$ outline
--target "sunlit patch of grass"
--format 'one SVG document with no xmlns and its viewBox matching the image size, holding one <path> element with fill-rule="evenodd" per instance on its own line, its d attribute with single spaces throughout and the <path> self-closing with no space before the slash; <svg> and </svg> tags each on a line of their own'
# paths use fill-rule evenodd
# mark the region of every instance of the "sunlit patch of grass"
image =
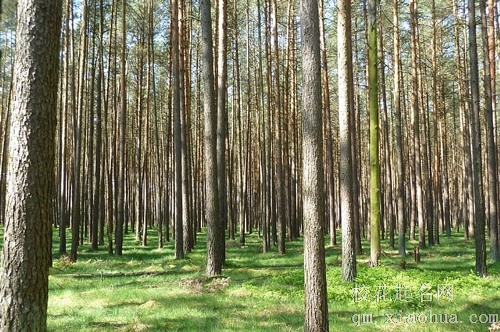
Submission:
<svg viewBox="0 0 500 332">
<path fill-rule="evenodd" d="M 124 256 L 109 255 L 105 248 L 93 253 L 88 245 L 81 246 L 77 263 L 72 263 L 66 258 L 55 254 L 49 280 L 49 307 L 48 326 L 50 331 L 252 331 L 303 331 L 304 289 L 302 244 L 300 240 L 287 243 L 287 254 L 279 255 L 274 249 L 268 253 L 262 253 L 261 240 L 255 233 L 247 236 L 245 246 L 241 247 L 238 241 L 228 241 L 226 260 L 221 278 L 205 278 L 206 251 L 205 234 L 200 234 L 195 249 L 182 260 L 175 260 L 173 243 L 167 243 L 163 249 L 157 249 L 155 231 L 151 231 L 148 247 L 139 246 L 131 233 L 125 236 Z M 469 315 L 500 314 L 500 264 L 488 264 L 488 278 L 479 278 L 474 273 L 474 241 L 463 241 L 463 234 L 454 234 L 450 237 L 441 236 L 441 244 L 421 249 L 421 263 L 415 264 L 410 254 L 403 269 L 397 250 L 392 250 L 383 242 L 380 266 L 372 269 L 367 265 L 369 250 L 368 244 L 364 242 L 365 255 L 358 256 L 358 276 L 355 284 L 342 281 L 340 244 L 326 248 L 328 303 L 331 331 L 359 330 L 364 331 L 486 331 L 490 324 L 473 324 L 468 321 Z M 388 287 L 394 293 L 398 286 L 412 290 L 413 296 L 405 301 L 377 301 L 375 296 L 365 301 L 354 301 L 353 294 L 355 287 L 367 287 L 372 293 L 382 287 Z M 403 321 L 387 322 L 388 315 L 427 314 L 457 314 L 463 323 L 457 324 L 417 324 Z M 446 285 L 452 288 L 453 297 L 437 300 L 438 285 Z M 421 301 L 419 290 L 424 285 L 429 286 L 433 301 Z M 116 273 L 161 272 L 157 275 L 107 276 Z M 371 315 L 371 322 L 353 322 L 362 315 Z M 418 243 L 409 240 L 407 249 L 410 253 Z M 57 233 L 54 234 L 54 251 L 58 248 Z M 94 277 L 77 277 L 76 274 L 90 274 Z"/>
</svg>

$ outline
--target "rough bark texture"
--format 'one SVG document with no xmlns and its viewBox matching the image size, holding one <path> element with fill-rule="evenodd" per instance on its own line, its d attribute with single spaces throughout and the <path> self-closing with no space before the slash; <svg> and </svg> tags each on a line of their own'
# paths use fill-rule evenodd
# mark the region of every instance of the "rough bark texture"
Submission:
<svg viewBox="0 0 500 332">
<path fill-rule="evenodd" d="M 325 208 L 324 204 L 323 177 L 322 116 L 320 58 L 320 43 L 319 32 L 318 3 L 314 0 L 301 0 L 301 9 L 303 69 L 304 82 L 303 87 L 303 194 L 304 216 L 304 262 L 305 284 L 305 318 L 304 331 L 328 331 L 328 317 L 324 242 Z"/>
<path fill-rule="evenodd" d="M 339 91 L 339 117 L 340 161 L 340 193 L 342 240 L 342 271 L 343 279 L 347 281 L 353 281 L 356 274 L 356 264 L 354 246 L 354 232 L 353 201 L 352 154 L 351 127 L 350 114 L 353 101 L 350 97 L 349 90 L 353 88 L 351 44 L 351 5 L 349 1 L 342 0 L 338 2 L 338 32 L 337 36 Z"/>
<path fill-rule="evenodd" d="M 54 191 L 54 153 L 58 68 L 58 51 L 61 21 L 62 1 L 58 0 L 48 1 L 20 0 L 18 4 L 16 59 L 14 70 L 14 85 L 10 126 L 10 138 L 8 151 L 7 200 L 4 242 L 0 272 L 0 331 L 46 331 L 48 292 L 48 272 L 51 254 L 51 240 L 52 198 Z"/>
<path fill-rule="evenodd" d="M 469 51 L 470 79 L 472 103 L 472 114 L 471 131 L 472 149 L 473 171 L 473 176 L 472 180 L 474 197 L 475 225 L 475 245 L 476 257 L 475 270 L 477 275 L 486 276 L 486 251 L 485 228 L 485 213 L 484 194 L 482 180 L 481 136 L 479 112 L 480 107 L 479 90 L 479 80 L 478 57 L 476 34 L 476 28 L 475 1 L 469 1 L 469 17 L 468 21 L 469 35 Z"/>
<path fill-rule="evenodd" d="M 488 180 L 488 184 L 487 188 L 488 192 L 487 200 L 488 208 L 488 219 L 490 227 L 490 255 L 493 262 L 499 261 L 498 242 L 497 236 L 498 234 L 498 215 L 497 211 L 498 201 L 498 187 L 497 164 L 497 150 L 495 142 L 495 131 L 493 117 L 493 92 L 492 73 L 495 74 L 490 69 L 492 62 L 490 62 L 490 55 L 488 35 L 488 18 L 486 12 L 486 0 L 479 1 L 481 15 L 483 48 L 484 55 L 483 60 L 485 70 L 483 84 L 484 84 L 485 100 L 484 114 L 486 123 L 486 139 L 488 159 L 487 158 Z M 494 65 L 494 56 L 493 63 Z"/>
<path fill-rule="evenodd" d="M 213 48 L 212 31 L 212 26 L 210 10 L 210 0 L 202 0 L 200 4 L 201 14 L 202 40 L 203 73 L 204 89 L 204 144 L 205 154 L 206 198 L 207 242 L 207 268 L 206 272 L 207 276 L 213 276 L 221 274 L 222 262 L 222 246 L 217 236 L 221 231 L 218 196 L 216 139 L 217 113 L 214 86 L 213 59 L 212 46 Z"/>
</svg>

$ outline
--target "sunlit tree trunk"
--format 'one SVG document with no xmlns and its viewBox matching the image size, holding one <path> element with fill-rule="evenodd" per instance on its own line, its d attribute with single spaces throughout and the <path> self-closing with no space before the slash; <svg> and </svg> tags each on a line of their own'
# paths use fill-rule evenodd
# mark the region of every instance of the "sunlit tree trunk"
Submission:
<svg viewBox="0 0 500 332">
<path fill-rule="evenodd" d="M 224 227 L 219 217 L 218 190 L 218 177 L 217 167 L 225 167 L 217 164 L 217 111 L 215 95 L 215 83 L 213 67 L 213 52 L 212 27 L 210 6 L 210 0 L 202 0 L 200 4 L 202 36 L 202 66 L 204 83 L 204 143 L 206 184 L 207 186 L 205 202 L 207 223 L 207 266 L 206 275 L 211 276 L 220 274 L 222 268 L 224 247 L 220 241 L 219 234 Z"/>
<path fill-rule="evenodd" d="M 303 65 L 302 63 L 303 75 L 303 161 L 304 247 L 305 316 L 304 331 L 313 331 L 317 332 L 329 330 L 328 316 L 326 272 L 324 242 L 324 222 L 325 214 L 323 182 L 324 172 L 323 168 L 321 83 L 320 40 L 318 10 L 318 2 L 313 0 L 302 0 L 300 5 L 301 13 L 302 42 Z"/>
<path fill-rule="evenodd" d="M 339 10 L 337 34 L 337 40 L 339 88 L 339 134 L 340 156 L 340 216 L 342 232 L 342 275 L 344 280 L 351 281 L 356 277 L 356 255 L 354 249 L 354 237 L 353 198 L 353 190 L 352 157 L 351 146 L 353 145 L 351 132 L 352 128 L 351 118 L 350 114 L 353 110 L 353 102 L 349 91 L 353 86 L 352 59 L 351 36 L 351 6 L 350 1 L 339 1 L 338 6 Z"/>
<path fill-rule="evenodd" d="M 5 232 L 0 267 L 0 331 L 47 331 L 48 279 L 49 267 L 51 260 L 51 246 L 53 211 L 52 199 L 55 192 L 55 142 L 58 78 L 59 44 L 61 28 L 62 2 L 58 0 L 44 3 L 30 0 L 19 0 L 18 6 L 13 89 L 8 152 L 7 183 Z"/>
</svg>

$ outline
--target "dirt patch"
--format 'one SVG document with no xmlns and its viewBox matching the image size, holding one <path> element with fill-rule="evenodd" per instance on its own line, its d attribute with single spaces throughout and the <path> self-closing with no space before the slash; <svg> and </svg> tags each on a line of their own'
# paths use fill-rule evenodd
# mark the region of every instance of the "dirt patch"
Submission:
<svg viewBox="0 0 500 332">
<path fill-rule="evenodd" d="M 205 291 L 208 292 L 212 292 L 212 293 L 221 291 L 230 284 L 230 277 L 219 277 L 217 278 L 189 278 L 183 279 L 179 282 L 179 286 L 183 288 L 187 288 L 193 291 L 197 292 L 201 292 Z"/>
<path fill-rule="evenodd" d="M 230 281 L 230 278 L 228 277 L 226 278 L 214 278 L 207 286 L 207 290 L 210 292 L 217 292 L 222 290 L 229 285 Z"/>
<path fill-rule="evenodd" d="M 204 290 L 204 287 L 203 280 L 199 279 L 191 278 L 185 278 L 187 279 L 183 279 L 179 282 L 179 286 L 182 288 L 186 288 L 196 292 L 200 292 Z"/>
</svg>

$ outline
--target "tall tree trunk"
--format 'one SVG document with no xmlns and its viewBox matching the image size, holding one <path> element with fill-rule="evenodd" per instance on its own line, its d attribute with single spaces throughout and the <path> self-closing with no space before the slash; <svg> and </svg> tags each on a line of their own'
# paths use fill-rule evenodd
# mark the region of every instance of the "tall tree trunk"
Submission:
<svg viewBox="0 0 500 332">
<path fill-rule="evenodd" d="M 368 77 L 369 99 L 370 131 L 370 208 L 371 252 L 370 257 L 372 266 L 377 266 L 380 253 L 380 225 L 381 221 L 380 206 L 380 172 L 379 149 L 379 131 L 378 86 L 377 68 L 378 64 L 377 55 L 377 14 L 378 0 L 368 0 L 368 42 L 369 46 L 368 59 Z"/>
<path fill-rule="evenodd" d="M 325 149 L 326 151 L 326 173 L 327 203 L 327 208 L 329 220 L 330 241 L 330 245 L 336 245 L 336 226 L 335 197 L 334 169 L 333 144 L 331 118 L 330 93 L 329 88 L 328 65 L 327 56 L 326 37 L 324 19 L 324 0 L 320 0 L 320 6 L 319 10 L 320 20 L 320 32 L 322 71 L 323 105 L 324 111 L 324 121 L 326 129 L 326 135 L 325 139 L 326 145 Z"/>
<path fill-rule="evenodd" d="M 224 248 L 220 242 L 219 234 L 222 230 L 223 225 L 219 216 L 218 192 L 217 163 L 217 128 L 217 111 L 215 95 L 215 89 L 213 65 L 213 46 L 212 33 L 211 10 L 210 0 L 202 0 L 200 4 L 202 36 L 202 65 L 204 85 L 204 146 L 205 160 L 206 192 L 206 203 L 205 203 L 207 223 L 207 268 L 206 272 L 207 276 L 213 276 L 221 274 Z"/>
<path fill-rule="evenodd" d="M 485 109 L 486 129 L 487 159 L 488 163 L 487 167 L 488 171 L 488 184 L 487 188 L 488 192 L 488 208 L 489 214 L 487 219 L 489 224 L 490 250 L 491 259 L 495 262 L 500 260 L 500 256 L 498 242 L 498 216 L 497 212 L 498 204 L 498 177 L 497 154 L 497 150 L 495 142 L 494 124 L 493 117 L 493 100 L 492 75 L 490 57 L 488 29 L 488 18 L 486 12 L 486 0 L 480 0 L 479 2 L 482 25 L 481 26 L 482 30 L 484 75 Z M 489 14 L 494 16 L 494 13 Z"/>
<path fill-rule="evenodd" d="M 277 0 L 272 0 L 272 33 L 271 42 L 273 50 L 273 82 L 274 104 L 275 113 L 273 118 L 274 122 L 274 149 L 273 153 L 275 160 L 275 169 L 276 167 L 275 178 L 276 203 L 277 211 L 277 236 L 278 253 L 285 254 L 286 213 L 285 200 L 285 192 L 283 159 L 282 134 L 282 103 L 280 83 L 280 67 L 278 39 L 278 29 Z"/>
<path fill-rule="evenodd" d="M 419 99 L 418 63 L 417 59 L 418 47 L 417 33 L 418 23 L 417 0 L 411 0 L 410 4 L 411 24 L 411 48 L 412 70 L 411 116 L 412 120 L 414 138 L 414 163 L 415 183 L 416 205 L 419 234 L 419 247 L 421 248 L 425 247 L 425 228 L 423 196 L 422 179 L 421 152 L 420 127 L 419 118 L 419 109 L 418 105 Z"/>
<path fill-rule="evenodd" d="M 342 237 L 342 275 L 344 280 L 349 281 L 353 281 L 356 276 L 356 254 L 354 248 L 354 227 L 353 206 L 353 201 L 352 154 L 351 147 L 353 145 L 351 132 L 352 128 L 352 123 L 350 114 L 353 110 L 353 102 L 352 97 L 349 91 L 353 86 L 352 52 L 351 43 L 351 6 L 350 1 L 341 0 L 338 4 L 339 13 L 338 18 L 337 39 L 339 90 L 339 134 L 340 156 L 340 201 Z"/>
<path fill-rule="evenodd" d="M 405 221 L 405 212 L 406 208 L 404 183 L 405 179 L 405 170 L 403 166 L 404 157 L 403 152 L 402 118 L 401 113 L 400 70 L 400 55 L 401 51 L 400 47 L 399 24 L 399 11 L 398 4 L 399 0 L 394 0 L 393 5 L 393 24 L 394 30 L 393 34 L 394 52 L 394 69 L 393 71 L 394 75 L 393 82 L 394 88 L 393 93 L 395 117 L 396 143 L 396 163 L 397 189 L 396 194 L 397 198 L 397 214 L 398 236 L 398 249 L 399 253 L 402 257 L 406 257 L 406 243 L 405 232 L 406 228 Z"/>
<path fill-rule="evenodd" d="M 99 243 L 99 225 L 103 223 L 103 221 L 100 201 L 101 197 L 101 174 L 102 130 L 102 80 L 104 73 L 103 54 L 104 20 L 104 12 L 102 1 L 99 5 L 99 41 L 97 57 L 97 67 L 96 88 L 97 92 L 96 103 L 96 114 L 95 153 L 94 173 L 95 183 L 95 190 L 93 194 L 92 211 L 92 246 L 91 244 L 93 250 L 97 250 Z"/>
<path fill-rule="evenodd" d="M 127 52 L 127 27 L 126 18 L 127 0 L 122 0 L 121 5 L 122 5 L 121 48 L 120 79 L 120 107 L 118 119 L 117 130 L 119 134 L 118 147 L 118 167 L 117 172 L 118 176 L 117 191 L 117 203 L 115 235 L 115 252 L 118 256 L 122 256 L 123 244 L 123 235 L 125 219 L 125 187 L 126 183 L 125 178 L 126 158 L 125 160 L 126 138 L 126 126 L 127 96 L 126 60 Z"/>
<path fill-rule="evenodd" d="M 320 41 L 318 10 L 317 1 L 311 0 L 301 0 L 302 45 L 304 86 L 303 84 L 303 147 L 304 233 L 305 315 L 304 331 L 329 331 L 328 317 L 326 272 L 324 242 L 324 221 L 325 213 L 323 183 L 324 169 L 323 171 L 322 123 Z"/>
<path fill-rule="evenodd" d="M 392 157 L 391 148 L 391 130 L 388 113 L 386 79 L 385 69 L 386 65 L 385 60 L 384 33 L 379 33 L 379 60 L 381 64 L 380 81 L 382 104 L 383 142 L 384 169 L 385 177 L 383 193 L 383 199 L 384 213 L 381 214 L 384 216 L 385 232 L 387 234 L 387 226 L 389 229 L 389 247 L 394 250 L 395 236 L 395 203 L 393 193 Z M 383 31 L 382 20 L 379 20 L 378 24 L 380 31 Z M 382 232 L 382 236 L 384 236 L 384 232 Z"/>
<path fill-rule="evenodd" d="M 82 212 L 80 208 L 81 204 L 81 183 L 82 161 L 82 133 L 84 106 L 84 85 L 85 67 L 87 56 L 87 47 L 88 41 L 87 34 L 88 14 L 87 1 L 84 1 L 82 11 L 83 18 L 80 36 L 80 48 L 78 68 L 78 93 L 76 110 L 73 114 L 73 146 L 74 150 L 73 163 L 72 204 L 71 228 L 72 240 L 70 254 L 70 260 L 74 263 L 77 259 L 77 254 L 80 236 L 80 229 Z"/>
<path fill-rule="evenodd" d="M 214 234 L 221 243 L 223 250 L 223 258 L 225 261 L 225 231 L 228 221 L 227 179 L 226 168 L 226 142 L 228 134 L 228 122 L 226 106 L 227 88 L 227 0 L 217 0 L 218 6 L 218 33 L 218 41 L 217 45 L 218 49 L 217 64 L 217 154 L 218 188 L 219 218 L 222 225 L 219 229 L 219 233 Z"/>
<path fill-rule="evenodd" d="M 19 0 L 18 8 L 17 24 L 12 105 L 13 113 L 9 124 L 10 131 L 8 155 L 5 234 L 0 267 L 0 331 L 47 331 L 48 277 L 52 251 L 51 245 L 53 212 L 52 201 L 55 190 L 54 169 L 59 50 L 62 9 L 62 0 L 45 3 L 29 0 Z"/>
<path fill-rule="evenodd" d="M 487 271 L 486 266 L 485 214 L 484 196 L 483 192 L 482 173 L 481 137 L 479 111 L 480 106 L 478 56 L 476 34 L 476 22 L 475 1 L 469 1 L 468 8 L 469 53 L 470 79 L 472 103 L 471 139 L 472 143 L 473 176 L 472 180 L 474 196 L 475 220 L 475 254 L 476 258 L 475 267 L 475 272 L 480 276 L 486 276 Z"/>
<path fill-rule="evenodd" d="M 470 129 L 468 111 L 468 102 L 465 101 L 469 99 L 469 90 L 466 86 L 464 76 L 464 61 L 462 58 L 462 48 L 460 42 L 460 26 L 458 10 L 458 4 L 453 0 L 455 40 L 455 59 L 457 70 L 460 122 L 462 128 L 461 143 L 463 152 L 462 165 L 461 164 L 462 171 L 461 202 L 461 218 L 464 222 L 464 235 L 465 239 L 469 239 L 469 228 L 469 224 L 473 224 L 473 217 L 472 188 L 471 178 L 472 174 L 472 166 L 470 142 Z"/>
<path fill-rule="evenodd" d="M 495 31 L 496 33 L 495 24 L 495 20 L 497 8 L 497 2 L 493 0 L 488 0 L 489 15 L 488 36 L 489 40 L 488 44 L 490 68 L 490 76 L 492 96 L 492 114 L 497 114 L 497 105 L 496 100 L 497 96 L 496 91 L 496 52 Z M 490 251 L 491 259 L 497 263 L 500 259 L 500 219 L 497 214 L 497 221 L 496 225 L 490 223 Z M 497 199 L 497 212 L 500 207 L 500 200 L 496 194 L 495 196 Z M 498 139 L 494 134 L 494 145 Z M 495 244 L 496 239 L 496 249 L 492 248 Z M 498 164 L 498 158 L 496 158 L 497 166 Z M 498 181 L 497 183 L 497 193 L 498 191 Z M 493 117 L 492 122 L 496 121 Z M 496 236 L 494 233 L 496 228 Z"/>
<path fill-rule="evenodd" d="M 438 61 L 437 56 L 438 37 L 437 32 L 435 0 L 432 0 L 431 4 L 432 36 L 432 102 L 434 113 L 434 122 L 433 126 L 434 138 L 434 156 L 432 182 L 433 192 L 432 192 L 434 208 L 427 213 L 433 217 L 428 220 L 434 220 L 435 232 L 432 232 L 432 228 L 428 226 L 429 238 L 429 244 L 432 245 L 432 235 L 435 239 L 435 244 L 439 244 L 439 226 L 443 221 L 443 197 L 442 178 L 444 175 L 442 171 L 441 150 L 439 141 L 443 139 L 439 129 L 442 127 L 442 117 L 444 105 L 441 105 L 439 95 L 440 90 L 438 82 Z"/>
<path fill-rule="evenodd" d="M 179 13 L 179 5 L 178 0 L 173 0 L 171 4 L 172 16 L 172 73 L 173 95 L 173 106 L 172 104 L 173 116 L 174 146 L 174 192 L 175 194 L 174 199 L 175 237 L 175 255 L 176 259 L 184 259 L 183 234 L 183 206 L 182 183 L 182 156 L 181 107 L 181 82 L 180 61 L 181 61 L 179 51 L 180 46 Z"/>
</svg>

